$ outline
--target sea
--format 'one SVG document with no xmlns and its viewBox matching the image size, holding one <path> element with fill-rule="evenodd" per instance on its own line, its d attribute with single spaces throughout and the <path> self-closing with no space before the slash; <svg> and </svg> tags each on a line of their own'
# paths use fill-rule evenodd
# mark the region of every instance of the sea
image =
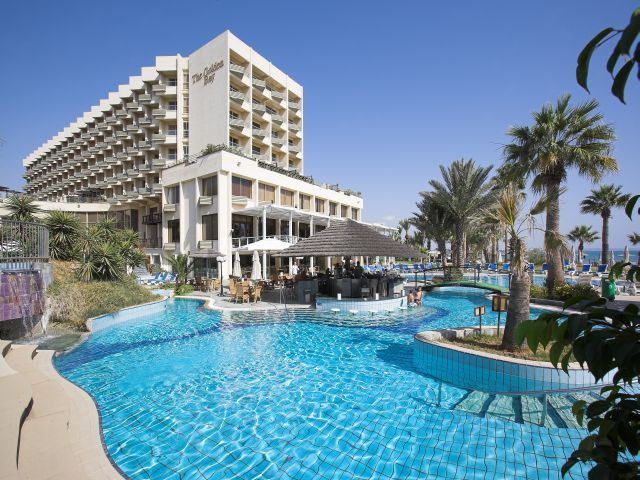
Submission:
<svg viewBox="0 0 640 480">
<path fill-rule="evenodd" d="M 585 249 L 584 251 L 585 261 L 592 263 L 600 263 L 601 253 L 601 249 Z M 636 264 L 638 263 L 638 251 L 640 248 L 630 247 L 629 250 L 630 262 Z M 623 249 L 613 249 L 614 260 L 615 262 L 623 260 Z M 576 262 L 578 253 L 576 249 Z"/>
</svg>

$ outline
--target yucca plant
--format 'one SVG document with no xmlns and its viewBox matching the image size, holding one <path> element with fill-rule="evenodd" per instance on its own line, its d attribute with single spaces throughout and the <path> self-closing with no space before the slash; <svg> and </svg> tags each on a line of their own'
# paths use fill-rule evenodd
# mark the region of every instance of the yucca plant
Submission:
<svg viewBox="0 0 640 480">
<path fill-rule="evenodd" d="M 194 265 L 193 260 L 190 260 L 189 253 L 184 254 L 180 254 L 170 257 L 166 259 L 172 268 L 172 272 L 176 274 L 176 281 L 175 288 L 177 289 L 181 284 L 186 283 L 188 275 L 193 271 Z"/>
<path fill-rule="evenodd" d="M 81 264 L 78 274 L 83 281 L 88 282 L 92 280 L 111 281 L 122 278 L 124 271 L 124 263 L 116 245 L 104 241 L 93 246 L 89 255 L 87 255 Z"/>
<path fill-rule="evenodd" d="M 81 225 L 79 220 L 73 213 L 55 210 L 48 213 L 44 220 L 49 230 L 49 245 L 50 255 L 53 259 L 66 260 L 66 261 L 76 259 L 78 255 L 78 240 L 80 236 Z"/>
<path fill-rule="evenodd" d="M 11 220 L 22 222 L 32 222 L 36 221 L 36 215 L 41 212 L 41 209 L 35 204 L 33 199 L 26 195 L 18 194 L 14 194 L 4 201 L 3 205 L 10 213 L 6 216 Z"/>
</svg>

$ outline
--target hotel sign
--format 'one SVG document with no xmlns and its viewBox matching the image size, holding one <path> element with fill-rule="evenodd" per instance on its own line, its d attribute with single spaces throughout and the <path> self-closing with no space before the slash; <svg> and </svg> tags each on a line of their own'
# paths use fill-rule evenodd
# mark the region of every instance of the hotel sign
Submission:
<svg viewBox="0 0 640 480">
<path fill-rule="evenodd" d="M 222 61 L 215 62 L 203 68 L 202 72 L 196 73 L 191 75 L 192 81 L 193 86 L 201 81 L 202 81 L 205 86 L 210 83 L 214 81 L 216 71 L 223 67 L 225 61 L 221 60 Z"/>
</svg>

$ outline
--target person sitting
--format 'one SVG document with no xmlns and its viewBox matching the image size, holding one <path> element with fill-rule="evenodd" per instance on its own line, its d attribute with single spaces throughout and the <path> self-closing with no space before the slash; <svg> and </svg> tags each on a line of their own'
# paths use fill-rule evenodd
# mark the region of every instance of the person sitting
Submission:
<svg viewBox="0 0 640 480">
<path fill-rule="evenodd" d="M 416 304 L 418 305 L 422 305 L 422 300 L 423 294 L 422 287 L 418 287 L 417 291 L 415 294 L 414 299 Z"/>
<path fill-rule="evenodd" d="M 408 295 L 407 298 L 407 305 L 410 306 L 415 306 L 415 294 L 413 290 L 411 290 Z"/>
</svg>

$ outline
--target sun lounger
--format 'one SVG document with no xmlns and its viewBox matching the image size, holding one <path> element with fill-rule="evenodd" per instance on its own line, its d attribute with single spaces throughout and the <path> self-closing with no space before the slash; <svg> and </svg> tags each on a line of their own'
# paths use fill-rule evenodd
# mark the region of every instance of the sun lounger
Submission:
<svg viewBox="0 0 640 480">
<path fill-rule="evenodd" d="M 535 272 L 535 267 L 534 263 L 529 263 L 529 272 Z"/>
<path fill-rule="evenodd" d="M 426 270 L 425 264 L 423 263 L 420 264 L 420 268 L 422 271 Z"/>
<path fill-rule="evenodd" d="M 493 263 L 489 265 L 489 271 L 493 272 L 497 272 L 497 264 Z"/>
<path fill-rule="evenodd" d="M 140 278 L 138 283 L 150 285 L 158 281 L 162 272 L 158 272 L 156 275 L 149 278 Z"/>
<path fill-rule="evenodd" d="M 490 263 L 489 265 L 489 263 L 485 263 L 483 267 L 484 270 L 489 270 Z"/>
<path fill-rule="evenodd" d="M 470 263 L 464 263 L 463 266 L 464 269 L 466 270 L 470 269 Z"/>
<path fill-rule="evenodd" d="M 541 273 L 547 273 L 548 271 L 548 265 L 547 263 L 543 263 L 542 266 Z"/>
<path fill-rule="evenodd" d="M 501 272 L 505 272 L 509 273 L 510 271 L 510 263 L 503 263 L 503 265 L 501 271 Z"/>
<path fill-rule="evenodd" d="M 429 270 L 431 270 L 433 268 L 433 264 L 432 262 L 428 262 L 426 265 L 426 269 Z"/>
<path fill-rule="evenodd" d="M 591 264 L 583 264 L 581 273 L 590 273 L 592 268 Z"/>
<path fill-rule="evenodd" d="M 166 279 L 169 274 L 168 272 L 163 272 L 159 275 L 161 276 L 156 280 L 149 283 L 151 285 L 156 285 L 164 283 Z"/>
<path fill-rule="evenodd" d="M 600 275 L 608 275 L 608 265 L 606 264 L 600 264 L 598 265 L 597 274 Z"/>
<path fill-rule="evenodd" d="M 420 270 L 419 265 L 420 264 L 414 263 L 413 266 L 413 271 L 416 272 Z"/>
</svg>

